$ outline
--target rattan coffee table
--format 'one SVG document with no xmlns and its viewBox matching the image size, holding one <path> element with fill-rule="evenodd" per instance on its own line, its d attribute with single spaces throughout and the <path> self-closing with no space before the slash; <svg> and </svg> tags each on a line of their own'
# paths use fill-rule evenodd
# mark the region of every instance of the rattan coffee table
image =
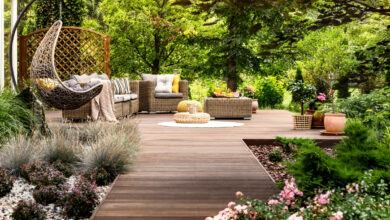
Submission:
<svg viewBox="0 0 390 220">
<path fill-rule="evenodd" d="M 184 113 L 176 113 L 174 116 L 174 121 L 177 123 L 190 123 L 194 124 L 207 123 L 210 121 L 210 115 L 206 113 L 201 113 L 191 114 L 187 112 L 182 112 Z"/>
<path fill-rule="evenodd" d="M 252 116 L 252 99 L 244 97 L 236 98 L 218 98 L 209 97 L 205 98 L 204 107 L 206 113 L 210 114 L 211 118 L 241 118 L 249 120 Z"/>
</svg>

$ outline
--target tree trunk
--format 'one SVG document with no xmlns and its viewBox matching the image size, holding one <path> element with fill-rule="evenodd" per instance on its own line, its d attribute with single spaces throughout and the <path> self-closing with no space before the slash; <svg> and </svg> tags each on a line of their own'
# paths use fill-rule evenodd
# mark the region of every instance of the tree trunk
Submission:
<svg viewBox="0 0 390 220">
<path fill-rule="evenodd" d="M 228 88 L 233 92 L 235 92 L 237 91 L 238 83 L 238 79 L 237 66 L 235 58 L 235 56 L 231 51 L 234 46 L 235 45 L 230 45 L 230 49 L 231 48 L 228 53 L 227 68 L 227 78 L 228 76 L 227 84 Z M 235 16 L 232 16 L 229 20 L 229 26 L 228 28 L 229 32 L 229 36 L 230 38 L 234 38 L 235 33 L 234 32 L 235 20 Z M 229 44 L 233 44 L 235 42 L 231 40 Z"/>
<path fill-rule="evenodd" d="M 233 56 L 233 55 L 229 57 L 227 65 L 228 77 L 227 85 L 229 89 L 233 92 L 237 92 L 238 82 L 237 78 L 238 78 L 236 67 L 236 62 Z"/>
<path fill-rule="evenodd" d="M 152 73 L 153 74 L 159 74 L 160 70 L 160 60 L 161 40 L 161 36 L 159 35 L 159 31 L 157 30 L 154 35 L 154 42 L 155 56 L 153 60 Z"/>
<path fill-rule="evenodd" d="M 304 115 L 304 103 L 301 103 L 301 115 Z"/>
</svg>

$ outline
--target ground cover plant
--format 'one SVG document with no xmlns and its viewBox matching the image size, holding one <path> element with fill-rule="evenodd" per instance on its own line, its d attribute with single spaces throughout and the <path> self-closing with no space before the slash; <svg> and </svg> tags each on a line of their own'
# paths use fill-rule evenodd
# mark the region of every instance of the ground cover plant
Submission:
<svg viewBox="0 0 390 220">
<path fill-rule="evenodd" d="M 44 137 L 39 135 L 25 136 L 21 135 L 9 140 L 0 151 L 1 158 L 0 163 L 0 182 L 2 196 L 8 196 L 12 188 L 13 178 L 18 182 L 14 187 L 26 187 L 30 189 L 21 196 L 26 202 L 21 201 L 11 214 L 17 219 L 23 219 L 30 214 L 33 218 L 40 219 L 47 217 L 52 218 L 70 218 L 77 219 L 90 217 L 93 211 L 102 200 L 110 187 L 109 184 L 113 182 L 118 175 L 129 170 L 134 159 L 138 144 L 139 138 L 137 126 L 133 121 L 125 120 L 117 124 L 108 124 L 100 122 L 87 124 L 75 127 L 65 125 L 51 126 L 52 136 Z M 8 213 L 11 206 L 6 206 L 4 210 Z"/>
</svg>

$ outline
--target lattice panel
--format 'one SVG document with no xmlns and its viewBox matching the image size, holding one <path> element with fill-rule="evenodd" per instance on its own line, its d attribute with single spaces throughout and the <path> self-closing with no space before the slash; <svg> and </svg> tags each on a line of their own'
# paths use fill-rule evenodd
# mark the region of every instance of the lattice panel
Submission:
<svg viewBox="0 0 390 220">
<path fill-rule="evenodd" d="M 55 55 L 56 67 L 58 74 L 62 80 L 67 80 L 72 75 L 90 74 L 95 72 L 98 73 L 105 73 L 110 75 L 110 70 L 109 66 L 110 58 L 110 37 L 87 29 L 75 27 L 63 27 L 60 34 L 59 39 L 57 43 Z M 30 68 L 32 59 L 36 50 L 47 31 L 47 29 L 43 29 L 24 36 L 19 36 L 19 75 L 23 81 L 28 80 L 30 75 L 29 68 Z"/>
</svg>

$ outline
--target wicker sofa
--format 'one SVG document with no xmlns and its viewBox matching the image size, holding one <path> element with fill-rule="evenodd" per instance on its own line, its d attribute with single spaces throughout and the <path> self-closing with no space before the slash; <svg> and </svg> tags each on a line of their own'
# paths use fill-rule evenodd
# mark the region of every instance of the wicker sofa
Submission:
<svg viewBox="0 0 390 220">
<path fill-rule="evenodd" d="M 155 112 L 170 112 L 177 111 L 177 106 L 179 102 L 188 99 L 188 81 L 184 80 L 179 80 L 179 93 L 169 93 L 165 95 L 163 94 L 156 94 L 155 91 L 156 83 L 153 81 L 147 81 L 141 80 L 143 81 L 139 81 L 139 96 L 140 104 L 139 102 L 140 111 Z"/>
<path fill-rule="evenodd" d="M 139 81 L 132 81 L 130 82 L 131 88 L 131 92 L 132 94 L 136 94 L 138 98 L 126 101 L 116 102 L 115 101 L 114 113 L 117 118 L 127 117 L 136 113 L 139 111 L 139 96 L 140 98 L 139 91 Z M 62 111 L 62 115 L 63 119 L 68 120 L 87 120 L 91 119 L 91 102 L 88 102 L 88 103 L 81 107 L 77 109 L 73 110 L 66 110 Z"/>
</svg>

